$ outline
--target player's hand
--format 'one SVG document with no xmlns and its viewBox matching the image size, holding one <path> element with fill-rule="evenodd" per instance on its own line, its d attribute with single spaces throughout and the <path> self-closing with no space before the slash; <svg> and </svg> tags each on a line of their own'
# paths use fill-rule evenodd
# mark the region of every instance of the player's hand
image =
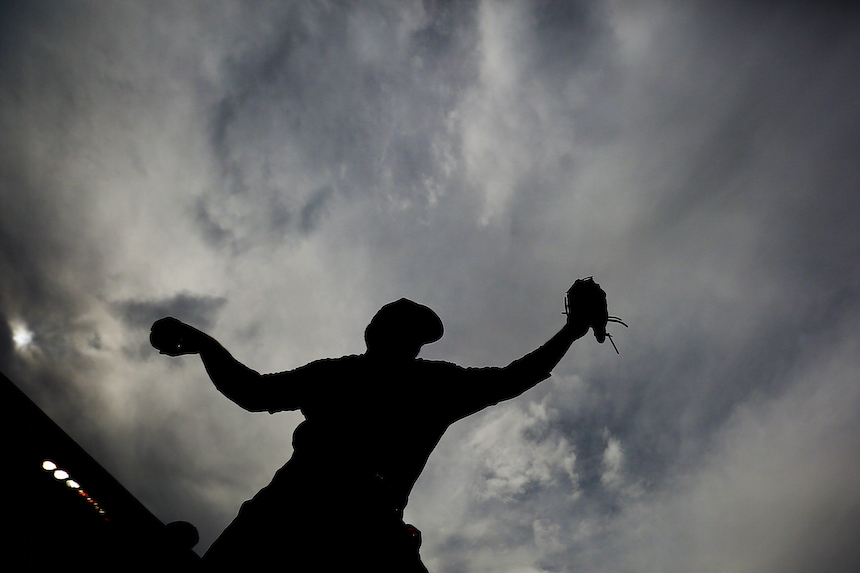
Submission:
<svg viewBox="0 0 860 573">
<path fill-rule="evenodd" d="M 177 356 L 196 353 L 200 352 L 206 336 L 200 331 L 172 317 L 168 317 L 157 320 L 151 327 L 150 341 L 153 347 L 159 350 L 161 354 L 166 354 L 170 356 Z"/>
</svg>

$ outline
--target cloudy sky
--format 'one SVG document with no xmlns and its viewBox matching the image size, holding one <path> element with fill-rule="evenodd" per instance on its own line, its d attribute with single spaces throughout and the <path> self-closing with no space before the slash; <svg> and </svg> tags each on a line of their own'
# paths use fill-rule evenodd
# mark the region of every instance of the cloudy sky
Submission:
<svg viewBox="0 0 860 573">
<path fill-rule="evenodd" d="M 148 346 L 149 325 L 170 314 L 213 334 L 239 359 L 262 373 L 290 369 L 319 358 L 363 352 L 363 329 L 380 305 L 405 296 L 436 309 L 447 333 L 421 355 L 468 365 L 503 365 L 540 345 L 562 326 L 563 294 L 575 278 L 593 275 L 608 293 L 609 309 L 631 326 L 611 329 L 622 354 L 588 337 L 576 343 L 550 379 L 519 398 L 455 424 L 437 448 L 412 495 L 406 518 L 424 531 L 423 559 L 433 573 L 642 572 L 852 572 L 860 569 L 860 328 L 860 27 L 860 14 L 825 2 L 577 1 L 523 0 L 330 2 L 73 2 L 21 0 L 0 5 L 0 367 L 163 521 L 188 520 L 200 528 L 202 552 L 291 453 L 291 434 L 301 415 L 246 413 L 215 391 L 196 357 L 166 358 Z"/>
</svg>

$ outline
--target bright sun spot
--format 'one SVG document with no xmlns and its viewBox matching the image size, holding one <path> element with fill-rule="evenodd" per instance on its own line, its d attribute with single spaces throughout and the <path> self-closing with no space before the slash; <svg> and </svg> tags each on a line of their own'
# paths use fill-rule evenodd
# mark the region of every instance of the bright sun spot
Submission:
<svg viewBox="0 0 860 573">
<path fill-rule="evenodd" d="M 33 333 L 22 324 L 12 324 L 12 337 L 15 344 L 16 348 L 20 349 L 29 345 L 33 339 Z"/>
</svg>

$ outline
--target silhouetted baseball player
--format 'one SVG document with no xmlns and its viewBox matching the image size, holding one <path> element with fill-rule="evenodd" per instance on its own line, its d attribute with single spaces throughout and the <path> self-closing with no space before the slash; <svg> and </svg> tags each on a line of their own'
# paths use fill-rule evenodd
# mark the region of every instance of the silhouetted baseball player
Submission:
<svg viewBox="0 0 860 573">
<path fill-rule="evenodd" d="M 368 571 L 410 573 L 427 572 L 418 555 L 421 533 L 401 520 L 408 496 L 430 454 L 450 424 L 491 405 L 517 396 L 546 379 L 571 345 L 591 328 L 601 342 L 606 337 L 607 309 L 605 292 L 591 279 L 578 280 L 567 294 L 567 324 L 544 345 L 505 367 L 465 368 L 444 361 L 430 361 L 416 358 L 423 345 L 438 340 L 444 332 L 440 318 L 427 307 L 403 298 L 386 305 L 374 316 L 365 332 L 366 353 L 316 361 L 291 371 L 262 376 L 234 359 L 215 339 L 172 317 L 159 320 L 152 326 L 151 345 L 170 356 L 198 353 L 217 389 L 246 410 L 275 412 L 300 409 L 305 418 L 293 435 L 294 454 L 265 488 L 243 505 L 238 515 L 207 552 L 202 561 L 214 568 L 242 567 L 246 571 L 259 567 L 277 567 L 286 571 Z"/>
</svg>

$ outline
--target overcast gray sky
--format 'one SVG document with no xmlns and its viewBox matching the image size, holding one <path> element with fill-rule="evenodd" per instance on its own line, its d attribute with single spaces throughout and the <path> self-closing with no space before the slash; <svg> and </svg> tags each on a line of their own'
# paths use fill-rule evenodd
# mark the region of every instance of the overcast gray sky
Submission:
<svg viewBox="0 0 860 573">
<path fill-rule="evenodd" d="M 286 370 L 319 358 L 363 352 L 363 329 L 380 305 L 404 296 L 437 310 L 447 334 L 422 355 L 466 365 L 503 365 L 545 342 L 563 323 L 563 295 L 574 279 L 592 274 L 608 293 L 609 309 L 631 326 L 613 329 L 621 354 L 589 337 L 577 342 L 551 378 L 523 396 L 453 425 L 432 457 L 411 498 L 406 517 L 424 532 L 423 559 L 433 573 L 642 572 L 852 572 L 860 570 L 860 333 L 857 326 L 860 289 L 860 19 L 857 12 L 825 2 L 574 1 L 202 2 L 72 2 L 21 0 L 0 5 L 0 367 L 163 521 L 188 520 L 200 528 L 202 552 L 291 453 L 291 434 L 301 414 L 248 414 L 217 393 L 196 357 L 168 359 L 148 346 L 149 325 L 170 314 L 212 333 L 241 361 L 262 372 Z"/>
</svg>

